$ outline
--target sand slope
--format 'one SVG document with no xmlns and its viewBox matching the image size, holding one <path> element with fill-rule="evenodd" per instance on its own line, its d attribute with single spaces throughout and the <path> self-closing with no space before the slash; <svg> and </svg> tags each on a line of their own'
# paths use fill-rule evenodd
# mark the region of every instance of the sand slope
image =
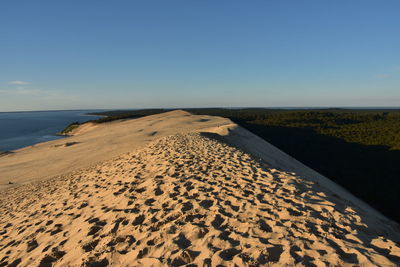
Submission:
<svg viewBox="0 0 400 267">
<path fill-rule="evenodd" d="M 158 138 L 173 134 L 197 131 L 201 131 L 208 128 L 232 124 L 230 120 L 224 118 L 208 116 L 195 116 L 183 111 L 177 110 L 170 112 L 149 116 L 132 120 L 117 121 L 109 123 L 97 124 L 88 123 L 80 127 L 74 132 L 72 137 L 38 144 L 18 150 L 13 153 L 0 157 L 0 189 L 18 186 L 29 182 L 42 180 L 74 170 L 81 168 L 90 166 L 96 163 L 142 147 L 149 142 Z"/>
<path fill-rule="evenodd" d="M 175 134 L 148 142 L 139 148 L 68 174 L 1 191 L 0 203 L 0 266 L 108 266 L 177 266 L 188 264 L 195 266 L 255 266 L 259 265 L 278 266 L 398 266 L 400 262 L 400 227 L 372 209 L 323 177 L 266 143 L 261 141 L 246 131 L 226 120 L 225 126 L 212 126 L 202 129 L 197 128 L 191 132 Z M 253 151 L 252 156 L 243 151 Z"/>
</svg>

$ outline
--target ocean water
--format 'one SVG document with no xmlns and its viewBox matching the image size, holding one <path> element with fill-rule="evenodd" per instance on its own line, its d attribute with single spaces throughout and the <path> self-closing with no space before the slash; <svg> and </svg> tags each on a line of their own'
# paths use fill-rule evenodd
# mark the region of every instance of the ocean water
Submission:
<svg viewBox="0 0 400 267">
<path fill-rule="evenodd" d="M 98 110 L 82 110 L 78 111 L 51 111 L 29 112 L 0 112 L 0 151 L 9 151 L 39 143 L 52 140 L 60 139 L 65 137 L 55 135 L 56 133 L 61 131 L 69 124 L 76 121 L 83 122 L 99 118 L 99 116 L 86 115 L 86 113 L 96 111 Z"/>
</svg>

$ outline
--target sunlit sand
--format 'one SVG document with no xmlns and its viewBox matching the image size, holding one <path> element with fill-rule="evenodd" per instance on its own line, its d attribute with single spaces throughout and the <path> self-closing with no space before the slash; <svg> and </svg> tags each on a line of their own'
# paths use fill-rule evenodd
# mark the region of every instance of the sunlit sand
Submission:
<svg viewBox="0 0 400 267">
<path fill-rule="evenodd" d="M 358 265 L 397 266 L 400 262 L 400 227 L 332 182 L 241 127 L 224 118 L 192 115 L 181 110 L 132 120 L 120 121 L 99 125 L 87 124 L 80 127 L 69 138 L 40 144 L 0 157 L 0 180 L 2 188 L 0 200 L 0 265 L 41 266 L 75 266 L 97 264 L 96 266 L 178 266 L 188 264 L 200 266 L 255 266 L 259 265 L 280 266 L 349 266 Z"/>
</svg>

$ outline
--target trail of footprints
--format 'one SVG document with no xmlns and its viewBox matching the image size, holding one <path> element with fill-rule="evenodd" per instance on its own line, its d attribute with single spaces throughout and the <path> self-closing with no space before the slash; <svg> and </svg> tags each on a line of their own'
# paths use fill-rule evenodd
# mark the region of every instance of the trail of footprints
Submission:
<svg viewBox="0 0 400 267">
<path fill-rule="evenodd" d="M 273 169 L 235 148 L 197 134 L 173 135 L 156 141 L 139 151 L 123 155 L 117 158 L 81 171 L 36 184 L 9 190 L 2 194 L 0 208 L 0 266 L 105 266 L 109 265 L 134 266 L 168 265 L 173 266 L 230 266 L 289 265 L 310 266 L 377 265 L 394 266 L 400 263 L 399 236 L 390 236 L 391 227 L 398 227 L 388 222 L 381 222 L 381 227 L 370 229 L 375 220 L 314 183 L 288 173 Z"/>
</svg>

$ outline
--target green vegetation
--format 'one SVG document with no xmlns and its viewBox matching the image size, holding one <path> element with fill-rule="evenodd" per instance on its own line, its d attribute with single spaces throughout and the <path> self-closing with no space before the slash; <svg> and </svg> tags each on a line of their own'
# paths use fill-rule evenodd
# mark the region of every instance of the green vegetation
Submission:
<svg viewBox="0 0 400 267">
<path fill-rule="evenodd" d="M 0 151 L 0 157 L 8 155 L 13 153 L 14 152 L 6 151 Z"/>
<path fill-rule="evenodd" d="M 209 109 L 185 109 L 191 113 L 227 117 L 312 168 L 339 184 L 389 217 L 400 222 L 400 211 L 397 206 L 400 201 L 400 110 L 360 110 L 338 109 L 302 110 L 268 109 L 255 108 L 241 109 Z M 95 114 L 110 116 L 100 119 L 99 123 L 118 119 L 135 118 L 167 111 L 160 109 L 154 110 L 118 111 Z"/>
<path fill-rule="evenodd" d="M 206 114 L 227 117 L 239 122 L 243 122 L 259 125 L 308 129 L 312 130 L 319 134 L 330 136 L 344 140 L 348 142 L 366 145 L 379 145 L 386 146 L 392 149 L 400 150 L 400 111 L 396 110 L 355 110 L 337 109 L 315 110 L 284 110 L 262 109 L 243 109 L 237 110 L 215 109 L 189 109 L 188 111 L 198 114 Z"/>
<path fill-rule="evenodd" d="M 89 115 L 94 115 L 103 116 L 103 117 L 95 120 L 91 120 L 87 122 L 98 123 L 102 123 L 109 122 L 117 120 L 129 119 L 133 119 L 164 112 L 169 111 L 165 109 L 146 109 L 144 110 L 120 110 L 100 112 L 89 113 Z M 65 135 L 67 134 L 81 125 L 79 122 L 74 122 L 70 124 L 60 132 L 61 135 Z"/>
<path fill-rule="evenodd" d="M 80 124 L 79 122 L 74 122 L 70 124 L 60 132 L 61 135 L 65 135 L 69 133 L 81 125 Z"/>
<path fill-rule="evenodd" d="M 306 128 L 314 130 L 317 133 L 342 139 L 348 142 L 356 143 L 366 145 L 380 145 L 387 146 L 391 149 L 400 149 L 400 112 L 340 112 L 306 111 L 301 112 L 297 111 L 283 114 L 273 114 L 265 116 L 263 118 L 254 120 L 253 123 L 261 125 L 270 125 L 299 128 Z"/>
<path fill-rule="evenodd" d="M 95 115 L 106 116 L 104 117 L 96 120 L 92 120 L 91 122 L 98 123 L 110 122 L 111 121 L 125 119 L 131 119 L 138 118 L 146 116 L 160 113 L 168 111 L 169 110 L 163 109 L 145 109 L 143 110 L 122 110 L 110 111 L 94 113 L 88 113 L 91 115 Z"/>
</svg>

